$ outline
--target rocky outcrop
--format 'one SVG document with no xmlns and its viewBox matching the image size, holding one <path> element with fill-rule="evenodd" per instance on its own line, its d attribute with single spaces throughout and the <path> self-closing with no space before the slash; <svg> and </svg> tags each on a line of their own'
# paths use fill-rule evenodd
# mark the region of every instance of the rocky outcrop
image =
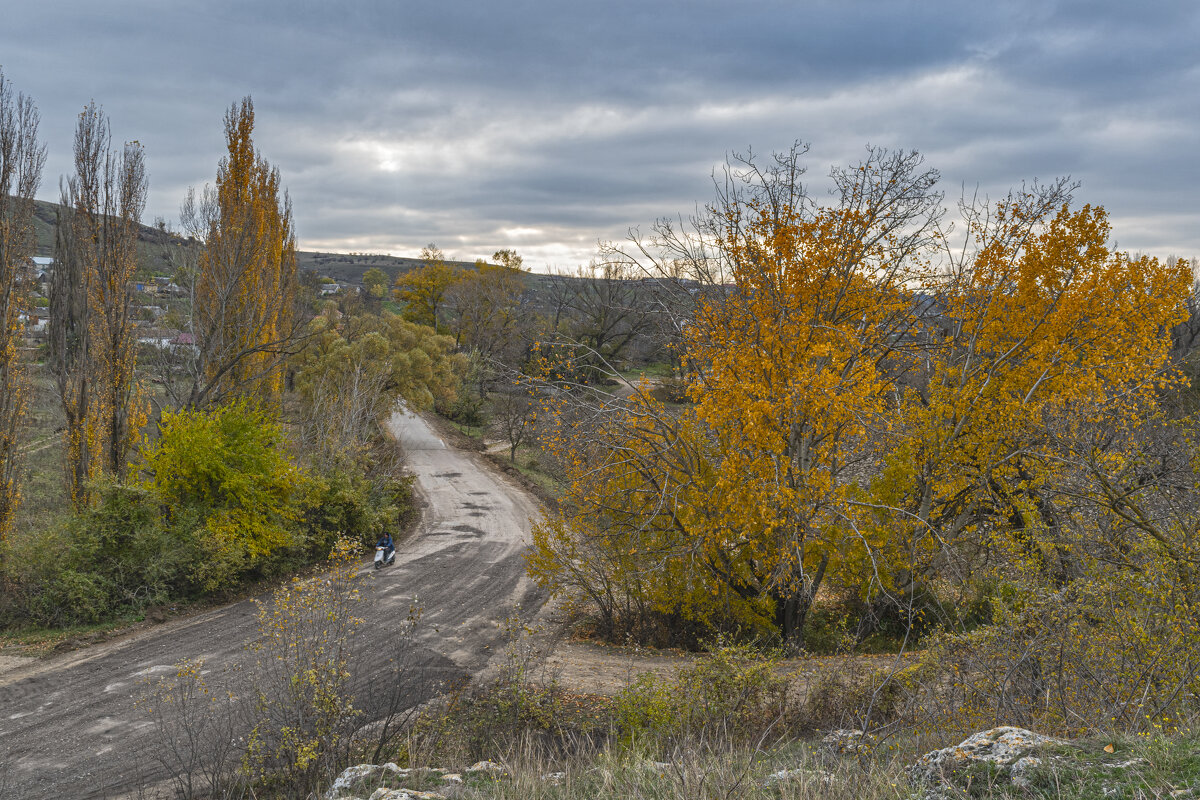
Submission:
<svg viewBox="0 0 1200 800">
<path fill-rule="evenodd" d="M 366 799 L 369 800 L 445 800 L 445 795 L 434 792 L 423 791 L 408 789 L 395 789 L 379 788 Z"/>
<path fill-rule="evenodd" d="M 341 796 L 355 784 L 378 775 L 382 772 L 388 772 L 399 775 L 408 771 L 400 769 L 396 764 L 390 762 L 383 765 L 363 764 L 352 766 L 344 770 L 335 781 L 325 795 L 326 800 L 332 800 Z"/>
<path fill-rule="evenodd" d="M 490 760 L 479 761 L 467 768 L 464 772 L 468 774 L 477 774 L 502 775 L 507 774 L 504 767 Z"/>
<path fill-rule="evenodd" d="M 1041 758 L 1034 754 L 1048 746 L 1068 744 L 1063 740 L 1049 737 L 1024 729 L 1004 726 L 977 733 L 957 745 L 928 753 L 908 769 L 909 778 L 914 785 L 922 789 L 922 800 L 940 800 L 961 795 L 953 787 L 960 787 L 978 772 L 980 778 L 986 773 L 1019 787 L 1028 785 L 1028 772 L 1042 763 Z"/>
<path fill-rule="evenodd" d="M 826 751 L 836 755 L 851 754 L 857 754 L 869 749 L 874 739 L 861 730 L 855 729 L 838 729 L 826 734 L 822 739 L 822 745 Z"/>
<path fill-rule="evenodd" d="M 419 779 L 423 781 L 437 780 L 449 786 L 463 783 L 463 775 L 439 768 L 401 768 L 390 762 L 383 765 L 362 764 L 350 767 L 343 771 L 324 795 L 324 800 L 444 800 L 445 795 L 438 792 L 404 787 L 394 788 L 379 785 L 385 783 L 394 784 Z M 463 772 L 487 773 L 497 769 L 502 772 L 503 768 L 490 762 L 482 762 Z M 479 766 L 490 763 L 491 768 Z"/>
<path fill-rule="evenodd" d="M 454 772 L 441 768 L 424 767 L 414 768 L 402 768 L 391 762 L 382 765 L 362 764 L 346 768 L 334 782 L 324 796 L 324 800 L 445 800 L 446 794 L 428 788 L 428 784 L 442 783 L 448 789 L 463 784 L 466 778 L 475 777 L 483 779 L 507 777 L 507 769 L 496 762 L 485 760 L 475 763 L 460 772 Z M 411 788 L 402 784 L 419 782 L 425 785 L 425 789 Z M 562 773 L 557 773 L 559 781 L 566 776 Z"/>
</svg>

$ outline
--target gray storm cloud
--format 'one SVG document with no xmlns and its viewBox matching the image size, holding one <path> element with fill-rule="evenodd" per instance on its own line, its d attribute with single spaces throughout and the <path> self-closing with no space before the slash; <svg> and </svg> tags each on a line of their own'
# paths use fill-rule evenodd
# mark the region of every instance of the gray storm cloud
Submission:
<svg viewBox="0 0 1200 800">
<path fill-rule="evenodd" d="M 812 176 L 859 157 L 865 144 L 919 149 L 942 174 L 949 196 L 965 188 L 997 194 L 1025 179 L 1069 174 L 1084 183 L 1079 198 L 1108 206 L 1120 245 L 1161 254 L 1200 255 L 1200 219 L 1192 189 L 1200 172 L 1196 148 L 1199 16 L 1193 2 L 952 4 L 939 2 L 785 3 L 565 3 L 548 1 L 499 4 L 394 2 L 169 4 L 64 2 L 7 8 L 0 29 L 0 62 L 11 82 L 38 102 L 51 155 L 41 196 L 55 199 L 57 176 L 68 171 L 74 116 L 93 97 L 110 116 L 115 139 L 138 139 L 146 146 L 152 187 L 149 216 L 175 217 L 185 187 L 211 181 L 221 150 L 221 115 L 232 101 L 251 93 L 257 108 L 256 140 L 291 189 L 302 247 L 413 254 L 429 240 L 466 260 L 516 246 L 535 267 L 586 262 L 597 239 L 613 239 L 660 216 L 687 214 L 712 195 L 711 173 L 730 151 L 783 149 L 798 138 L 812 143 Z"/>
</svg>

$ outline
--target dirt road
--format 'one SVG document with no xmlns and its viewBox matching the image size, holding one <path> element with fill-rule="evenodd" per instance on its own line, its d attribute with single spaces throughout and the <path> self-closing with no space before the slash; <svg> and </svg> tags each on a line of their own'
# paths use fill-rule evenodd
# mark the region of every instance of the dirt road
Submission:
<svg viewBox="0 0 1200 800">
<path fill-rule="evenodd" d="M 400 546 L 395 566 L 369 575 L 360 614 L 368 621 L 359 640 L 363 677 L 382 674 L 382 664 L 394 653 L 393 634 L 415 595 L 424 609 L 420 632 L 410 654 L 412 703 L 421 702 L 435 692 L 437 680 L 450 681 L 479 672 L 503 645 L 497 623 L 507 617 L 516 603 L 532 612 L 542 599 L 523 573 L 522 553 L 531 518 L 538 514 L 535 500 L 489 468 L 479 457 L 447 446 L 420 418 L 404 413 L 393 415 L 388 425 L 404 448 L 427 508 L 417 532 Z M 147 679 L 166 672 L 183 659 L 201 659 L 212 670 L 249 664 L 255 657 L 248 647 L 257 637 L 254 604 L 246 601 L 51 659 L 0 665 L 0 796 L 7 798 L 114 798 L 165 778 L 164 769 L 153 760 L 154 729 L 132 703 Z"/>
</svg>

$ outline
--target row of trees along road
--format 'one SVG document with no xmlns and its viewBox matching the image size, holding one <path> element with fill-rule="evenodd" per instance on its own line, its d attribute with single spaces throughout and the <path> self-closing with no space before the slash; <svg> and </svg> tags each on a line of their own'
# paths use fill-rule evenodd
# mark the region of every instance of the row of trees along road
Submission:
<svg viewBox="0 0 1200 800">
<path fill-rule="evenodd" d="M 590 395 L 564 383 L 546 394 L 545 414 L 558 422 L 548 445 L 566 467 L 569 494 L 562 515 L 537 527 L 531 569 L 548 587 L 588 597 L 606 631 L 617 636 L 648 620 L 777 634 L 799 647 L 814 603 L 821 592 L 867 604 L 897 603 L 912 623 L 920 598 L 979 590 L 986 582 L 1037 595 L 1101 582 L 1109 569 L 1134 582 L 1153 570 L 1178 607 L 1193 608 L 1194 530 L 1163 482 L 1196 499 L 1196 476 L 1164 447 L 1192 429 L 1178 419 L 1148 435 L 1181 387 L 1170 356 L 1170 329 L 1182 319 L 1194 278 L 1187 262 L 1135 257 L 1110 249 L 1108 217 L 1100 207 L 1072 208 L 1068 181 L 1025 188 L 995 202 L 965 199 L 958 233 L 947 222 L 936 174 L 917 154 L 871 149 L 862 164 L 832 171 L 833 202 L 820 204 L 802 181 L 804 146 L 764 163 L 750 156 L 730 166 L 713 205 L 686 226 L 661 220 L 649 236 L 609 250 L 606 258 L 678 288 L 670 304 L 689 403 L 672 408 L 639 391 L 628 403 L 589 402 Z M 948 625 L 966 607 L 938 601 L 930 611 Z M 1161 456 L 1183 472 L 1170 479 L 1150 468 Z"/>
<path fill-rule="evenodd" d="M 138 342 L 133 291 L 147 182 L 143 149 L 135 140 L 114 148 L 108 119 L 93 102 L 80 113 L 75 133 L 73 173 L 62 180 L 51 273 L 49 334 L 45 365 L 36 365 L 17 349 L 24 323 L 20 316 L 32 292 L 33 204 L 46 152 L 37 141 L 38 116 L 34 104 L 0 79 L 0 377 L 0 625 L 59 625 L 92 622 L 237 586 L 248 579 L 277 575 L 326 557 L 340 535 L 374 541 L 383 530 L 395 530 L 412 506 L 411 485 L 392 446 L 384 445 L 379 422 L 401 396 L 416 408 L 453 404 L 466 366 L 452 339 L 391 314 L 344 313 L 299 292 L 292 213 L 278 170 L 255 149 L 255 113 L 250 97 L 232 105 L 224 119 L 225 155 L 218 164 L 214 185 L 189 191 L 180 210 L 185 239 L 157 236 L 186 295 L 168 311 L 184 330 L 157 344 Z M 15 532 L 23 435 L 28 448 L 27 392 L 31 373 L 51 376 L 64 414 L 63 439 L 64 482 L 72 510 L 43 517 Z M 466 336 L 479 348 L 486 324 L 473 321 Z M 74 545 L 63 554 L 57 544 L 66 536 Z M 54 506 L 57 490 L 40 487 Z"/>
<path fill-rule="evenodd" d="M 177 279 L 187 286 L 183 333 L 165 348 L 138 344 L 132 293 L 147 183 L 143 148 L 135 141 L 113 148 L 108 119 L 94 103 L 82 109 L 75 131 L 72 174 L 62 180 L 54 247 L 47 356 L 44 367 L 32 364 L 17 351 L 32 282 L 30 255 L 34 252 L 33 203 L 46 153 L 37 140 L 38 111 L 0 76 L 0 472 L 0 625 L 88 623 L 236 585 L 248 577 L 278 572 L 326 556 L 340 532 L 368 537 L 396 524 L 407 502 L 408 485 L 393 472 L 367 475 L 361 447 L 351 448 L 355 457 L 330 465 L 298 458 L 280 422 L 289 372 L 308 365 L 291 361 L 314 334 L 298 302 L 295 245 L 290 206 L 278 173 L 253 146 L 254 110 L 249 97 L 232 105 L 224 119 L 226 154 L 218 165 L 215 186 L 189 192 L 181 210 L 187 241 L 173 243 Z M 14 531 L 30 372 L 43 370 L 52 377 L 65 417 L 63 449 L 65 484 L 74 512 L 45 515 L 44 522 Z M 436 371 L 449 346 L 421 354 Z M 64 554 L 56 544 L 65 534 L 74 544 Z M 379 391 L 394 400 L 399 390 L 390 384 Z"/>
<path fill-rule="evenodd" d="M 72 496 L 78 505 L 86 503 L 89 484 L 102 473 L 123 481 L 131 449 L 147 418 L 148 403 L 135 368 L 137 352 L 128 286 L 137 268 L 138 233 L 147 190 L 143 150 L 136 142 L 127 143 L 119 153 L 112 150 L 108 121 L 93 103 L 80 115 L 74 143 L 75 174 L 64 181 L 56 235 L 50 326 L 51 362 L 66 415 L 67 467 Z M 205 187 L 199 198 L 190 190 L 183 206 L 182 221 L 193 245 L 182 249 L 192 304 L 188 346 L 163 352 L 157 369 L 172 407 L 208 408 L 242 396 L 277 405 L 285 360 L 298 342 L 299 325 L 293 314 L 296 274 L 290 209 L 280 190 L 278 172 L 257 153 L 252 142 L 254 108 L 248 97 L 229 111 L 225 121 L 227 155 L 219 164 L 215 188 Z"/>
<path fill-rule="evenodd" d="M 79 507 L 87 503 L 88 485 L 101 472 L 123 481 L 131 449 L 146 419 L 146 403 L 135 373 L 136 343 L 128 285 L 137 268 L 137 236 L 147 191 L 143 149 L 137 142 L 126 143 L 120 153 L 113 152 L 108 121 L 93 102 L 79 116 L 73 147 L 75 174 L 64 181 L 56 231 L 55 260 L 51 289 L 50 358 L 66 420 L 66 467 L 71 497 Z"/>
</svg>

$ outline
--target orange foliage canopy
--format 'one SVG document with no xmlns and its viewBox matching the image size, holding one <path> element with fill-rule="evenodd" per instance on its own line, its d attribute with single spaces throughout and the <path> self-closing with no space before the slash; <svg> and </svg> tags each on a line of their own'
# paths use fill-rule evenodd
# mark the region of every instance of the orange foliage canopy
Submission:
<svg viewBox="0 0 1200 800">
<path fill-rule="evenodd" d="M 691 405 L 671 411 L 643 396 L 619 410 L 579 413 L 552 444 L 571 478 L 565 519 L 538 528 L 531 570 L 548 586 L 634 597 L 624 603 L 700 620 L 766 625 L 795 641 L 823 584 L 863 596 L 907 590 L 950 540 L 1005 531 L 1049 574 L 1073 569 L 1041 490 L 1067 462 L 1061 449 L 1074 433 L 1136 414 L 1172 377 L 1168 368 L 1169 328 L 1178 321 L 1193 278 L 1186 264 L 1131 257 L 1110 248 L 1107 215 L 1097 206 L 1071 210 L 1064 183 L 1013 194 L 999 205 L 967 207 L 967 239 L 961 253 L 948 247 L 933 172 L 921 172 L 917 156 L 873 151 L 863 165 L 835 173 L 839 201 L 822 208 L 800 188 L 794 160 L 741 176 L 750 190 L 725 193 L 702 227 L 729 280 L 706 288 L 683 330 Z"/>
</svg>

